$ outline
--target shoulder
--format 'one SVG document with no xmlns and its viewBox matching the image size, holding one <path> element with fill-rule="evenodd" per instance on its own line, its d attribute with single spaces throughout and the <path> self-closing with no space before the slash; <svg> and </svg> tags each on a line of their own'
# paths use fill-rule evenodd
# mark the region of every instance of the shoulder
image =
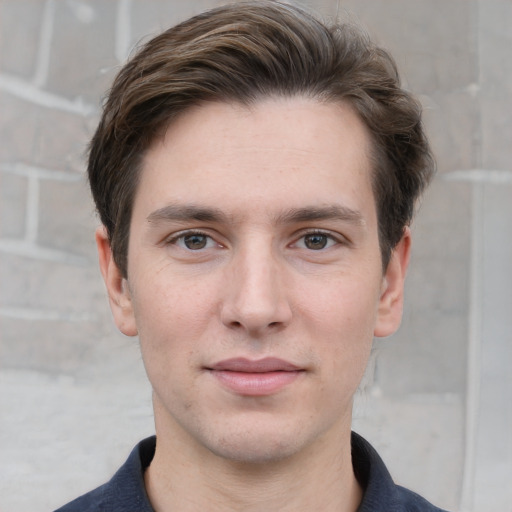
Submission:
<svg viewBox="0 0 512 512">
<path fill-rule="evenodd" d="M 54 512 L 107 512 L 109 509 L 108 500 L 107 496 L 109 484 L 105 484 L 75 499 L 69 503 L 58 509 Z"/>
<path fill-rule="evenodd" d="M 54 512 L 124 512 L 137 510 L 137 512 L 153 512 L 146 493 L 144 483 L 144 471 L 149 466 L 154 454 L 157 439 L 153 436 L 142 441 L 134 448 L 126 461 L 115 474 L 110 481 L 95 489 L 79 497 Z"/>
<path fill-rule="evenodd" d="M 363 499 L 358 512 L 409 512 L 447 512 L 436 507 L 417 494 L 405 488 L 395 484 L 384 463 L 373 447 L 359 435 L 352 433 L 352 460 L 355 475 L 364 492 Z"/>
<path fill-rule="evenodd" d="M 419 495 L 412 491 L 408 489 L 396 485 L 395 487 L 398 498 L 400 503 L 404 509 L 408 512 L 448 512 L 435 506 Z"/>
</svg>

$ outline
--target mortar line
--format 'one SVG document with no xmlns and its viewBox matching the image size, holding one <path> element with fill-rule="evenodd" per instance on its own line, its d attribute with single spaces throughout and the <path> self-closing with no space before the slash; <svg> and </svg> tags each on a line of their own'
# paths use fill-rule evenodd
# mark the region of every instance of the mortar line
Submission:
<svg viewBox="0 0 512 512">
<path fill-rule="evenodd" d="M 131 27 L 131 12 L 132 4 L 131 0 L 119 0 L 118 5 L 116 23 L 115 54 L 118 62 L 122 63 L 127 59 L 130 49 Z"/>
<path fill-rule="evenodd" d="M 39 260 L 61 263 L 78 266 L 85 266 L 88 262 L 87 257 L 69 252 L 64 251 L 57 249 L 48 248 L 26 240 L 2 238 L 0 240 L 0 253 L 10 254 L 18 256 L 31 258 Z"/>
<path fill-rule="evenodd" d="M 27 198 L 25 228 L 25 240 L 30 243 L 36 243 L 37 239 L 39 218 L 39 179 L 33 175 L 28 177 Z"/>
<path fill-rule="evenodd" d="M 0 307 L 0 317 L 1 317 L 32 321 L 49 321 L 84 322 L 96 320 L 97 315 L 84 311 L 70 311 L 55 309 L 32 308 L 22 307 Z"/>
<path fill-rule="evenodd" d="M 35 73 L 32 81 L 33 85 L 39 88 L 45 85 L 47 81 L 50 62 L 51 48 L 51 44 L 53 35 L 55 7 L 54 0 L 47 0 L 45 4 L 42 19 L 37 58 Z"/>
<path fill-rule="evenodd" d="M 442 179 L 449 181 L 470 182 L 477 183 L 500 184 L 512 184 L 512 171 L 507 170 L 489 169 L 467 169 L 465 170 L 457 170 L 451 171 L 442 175 Z"/>
<path fill-rule="evenodd" d="M 466 397 L 466 421 L 465 454 L 460 506 L 462 512 L 474 512 L 475 484 L 475 469 L 477 457 L 478 421 L 480 402 L 481 369 L 480 362 L 482 346 L 482 296 L 484 283 L 483 279 L 484 207 L 484 189 L 486 182 L 498 181 L 497 177 L 505 177 L 502 173 L 483 174 L 483 141 L 481 105 L 476 95 L 476 126 L 473 133 L 473 164 L 480 170 L 469 173 L 473 179 L 472 190 L 471 262 L 470 273 L 470 294 L 468 350 Z M 472 42 L 477 82 L 481 91 L 482 81 L 480 27 L 480 0 L 473 0 L 471 8 L 471 26 Z"/>
<path fill-rule="evenodd" d="M 482 251 L 484 240 L 483 222 L 484 192 L 485 183 L 472 183 L 472 211 L 471 248 L 469 327 L 466 396 L 466 421 L 465 456 L 461 497 L 461 512 L 472 512 L 474 503 L 474 487 L 476 456 L 476 447 L 478 436 L 478 417 L 480 402 L 481 369 L 480 365 L 482 338 L 482 302 L 483 286 L 482 263 L 483 255 Z"/>
<path fill-rule="evenodd" d="M 37 166 L 28 165 L 21 162 L 17 162 L 15 163 L 8 163 L 0 164 L 0 170 L 4 172 L 19 176 L 29 177 L 34 176 L 41 180 L 48 180 L 64 182 L 74 182 L 83 181 L 84 175 L 77 172 L 72 172 L 55 170 Z"/>
<path fill-rule="evenodd" d="M 96 108 L 86 103 L 79 97 L 75 100 L 71 100 L 43 90 L 36 87 L 33 83 L 25 81 L 15 76 L 5 74 L 0 74 L 0 90 L 3 90 L 18 98 L 34 104 L 49 108 L 80 115 L 85 117 L 95 112 Z"/>
<path fill-rule="evenodd" d="M 477 93 L 475 96 L 476 106 L 476 124 L 473 135 L 473 152 L 472 156 L 474 165 L 482 167 L 484 159 L 483 154 L 483 137 L 482 120 L 481 93 L 483 80 L 482 75 L 480 37 L 480 0 L 473 0 L 473 4 L 471 20 L 471 32 L 473 35 L 471 41 L 474 57 L 475 66 L 476 68 L 475 72 L 480 98 Z"/>
</svg>

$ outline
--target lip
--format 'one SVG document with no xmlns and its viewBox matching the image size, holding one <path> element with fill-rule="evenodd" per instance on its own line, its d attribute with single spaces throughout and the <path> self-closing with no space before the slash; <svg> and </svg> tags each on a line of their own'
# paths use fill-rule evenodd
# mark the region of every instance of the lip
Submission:
<svg viewBox="0 0 512 512">
<path fill-rule="evenodd" d="M 257 360 L 252 360 L 244 358 L 234 358 L 221 361 L 206 369 L 218 380 L 223 387 L 224 387 L 237 394 L 247 396 L 263 396 L 275 394 L 294 381 L 305 371 L 290 362 L 277 358 L 269 357 Z"/>
</svg>

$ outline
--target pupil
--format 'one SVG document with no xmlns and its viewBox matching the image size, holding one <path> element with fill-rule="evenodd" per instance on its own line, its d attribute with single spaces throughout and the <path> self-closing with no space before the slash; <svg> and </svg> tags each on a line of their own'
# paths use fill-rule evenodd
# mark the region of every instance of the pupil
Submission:
<svg viewBox="0 0 512 512">
<path fill-rule="evenodd" d="M 197 235 L 189 235 L 184 238 L 184 242 L 187 248 L 190 249 L 195 250 L 204 248 L 206 245 L 207 239 L 206 241 L 206 237 L 207 236 L 195 234 Z"/>
<path fill-rule="evenodd" d="M 326 246 L 327 242 L 327 238 L 325 235 L 317 234 L 313 234 L 311 235 L 307 235 L 305 239 L 305 243 L 308 248 L 311 249 L 316 249 L 314 250 L 322 249 Z"/>
</svg>

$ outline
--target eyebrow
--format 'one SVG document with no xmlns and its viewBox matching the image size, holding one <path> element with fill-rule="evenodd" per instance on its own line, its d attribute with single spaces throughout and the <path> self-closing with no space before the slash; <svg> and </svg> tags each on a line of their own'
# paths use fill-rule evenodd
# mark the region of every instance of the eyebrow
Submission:
<svg viewBox="0 0 512 512">
<path fill-rule="evenodd" d="M 337 220 L 357 225 L 363 226 L 366 224 L 362 214 L 358 211 L 341 205 L 329 205 L 320 207 L 315 206 L 289 209 L 273 218 L 276 224 L 289 224 L 322 220 Z M 195 205 L 179 205 L 171 204 L 154 211 L 147 216 L 148 223 L 158 223 L 164 221 L 188 221 L 193 220 L 202 222 L 225 223 L 230 222 L 231 217 L 218 208 L 197 206 Z"/>
<path fill-rule="evenodd" d="M 321 207 L 307 207 L 287 210 L 276 218 L 277 223 L 296 223 L 320 220 L 338 220 L 357 225 L 363 226 L 366 224 L 363 216 L 359 211 L 340 205 L 329 205 Z"/>
<path fill-rule="evenodd" d="M 192 220 L 208 222 L 226 222 L 228 219 L 227 215 L 219 209 L 207 207 L 201 207 L 193 205 L 175 205 L 171 204 L 154 211 L 147 216 L 147 221 L 150 223 L 157 223 L 163 221 L 187 221 Z"/>
</svg>

